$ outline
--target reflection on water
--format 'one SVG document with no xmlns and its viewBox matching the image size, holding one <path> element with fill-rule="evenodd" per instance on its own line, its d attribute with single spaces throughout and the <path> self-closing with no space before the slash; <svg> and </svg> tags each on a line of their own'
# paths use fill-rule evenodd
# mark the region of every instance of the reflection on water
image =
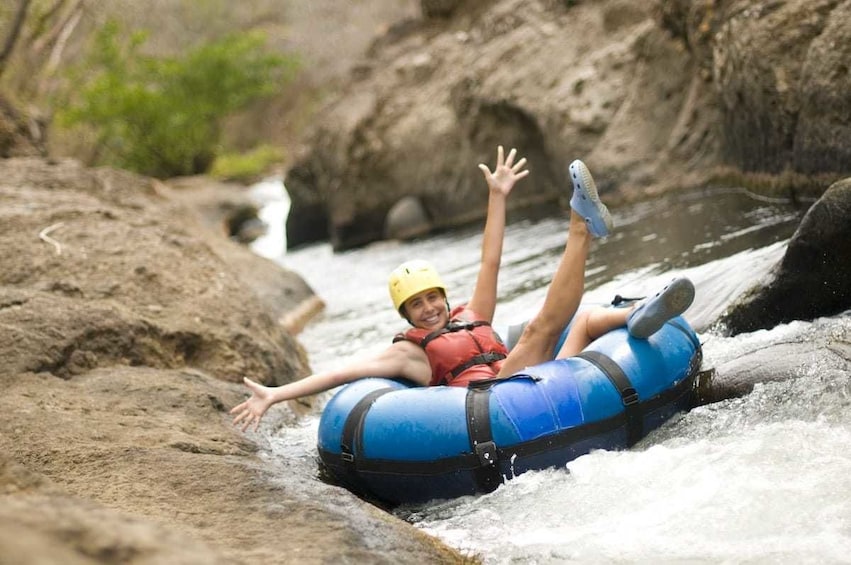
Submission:
<svg viewBox="0 0 851 565">
<path fill-rule="evenodd" d="M 764 246 L 789 237 L 802 213 L 783 201 L 767 202 L 756 200 L 744 190 L 717 190 L 712 192 L 678 195 L 631 207 L 616 215 L 618 230 L 592 259 L 592 264 L 599 262 L 614 270 L 614 275 L 650 266 L 657 272 L 688 268 L 743 251 Z"/>
</svg>

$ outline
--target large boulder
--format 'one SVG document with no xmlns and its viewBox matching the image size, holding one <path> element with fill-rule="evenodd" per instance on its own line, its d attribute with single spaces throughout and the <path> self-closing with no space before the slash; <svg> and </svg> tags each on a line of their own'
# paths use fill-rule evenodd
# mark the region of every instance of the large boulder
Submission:
<svg viewBox="0 0 851 565">
<path fill-rule="evenodd" d="M 767 281 L 762 281 L 735 304 L 721 318 L 721 323 L 732 334 L 773 327 L 778 324 L 795 320 L 810 320 L 822 316 L 831 316 L 851 308 L 851 177 L 831 185 L 819 201 L 810 208 L 791 240 L 783 259 L 770 273 Z"/>
<path fill-rule="evenodd" d="M 0 334 L 0 350 L 5 361 L 0 372 L 48 372 L 66 378 L 99 367 L 120 364 L 165 368 L 196 367 L 224 380 L 239 381 L 244 375 L 269 383 L 283 384 L 310 372 L 300 347 L 269 312 L 282 315 L 313 294 L 302 280 L 291 286 L 292 295 L 266 293 L 267 303 L 249 288 L 248 277 L 259 278 L 258 272 L 278 272 L 281 268 L 205 228 L 183 205 L 169 196 L 167 188 L 153 180 L 110 169 L 88 169 L 74 162 L 19 158 L 0 161 L 0 197 L 4 201 L 0 251 L 0 318 L 6 331 Z"/>
<path fill-rule="evenodd" d="M 117 366 L 97 369 L 65 381 L 46 373 L 0 374 L 0 534 L 0 563 L 78 563 L 275 564 L 283 562 L 328 563 L 458 563 L 461 557 L 404 522 L 361 501 L 346 491 L 317 482 L 315 462 L 288 461 L 276 469 L 257 457 L 258 444 L 229 428 L 226 410 L 245 397 L 239 387 L 193 369 L 170 370 Z M 296 424 L 292 415 L 277 409 L 268 414 L 276 426 Z"/>
</svg>

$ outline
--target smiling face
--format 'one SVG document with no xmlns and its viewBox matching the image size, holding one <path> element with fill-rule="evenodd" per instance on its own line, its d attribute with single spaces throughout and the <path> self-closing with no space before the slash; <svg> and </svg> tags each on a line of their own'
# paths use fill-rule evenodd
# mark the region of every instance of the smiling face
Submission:
<svg viewBox="0 0 851 565">
<path fill-rule="evenodd" d="M 446 300 L 442 291 L 437 288 L 433 288 L 417 293 L 403 303 L 402 308 L 411 324 L 419 328 L 432 331 L 445 327 L 449 321 L 449 315 Z"/>
</svg>

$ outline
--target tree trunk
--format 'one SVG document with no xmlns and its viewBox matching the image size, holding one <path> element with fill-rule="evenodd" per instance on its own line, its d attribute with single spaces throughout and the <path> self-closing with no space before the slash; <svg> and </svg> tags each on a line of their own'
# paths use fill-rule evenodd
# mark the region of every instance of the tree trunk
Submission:
<svg viewBox="0 0 851 565">
<path fill-rule="evenodd" d="M 19 0 L 18 10 L 16 14 L 5 42 L 0 53 L 0 75 L 2 75 L 8 60 L 14 48 L 23 26 L 30 3 L 30 0 Z"/>
</svg>

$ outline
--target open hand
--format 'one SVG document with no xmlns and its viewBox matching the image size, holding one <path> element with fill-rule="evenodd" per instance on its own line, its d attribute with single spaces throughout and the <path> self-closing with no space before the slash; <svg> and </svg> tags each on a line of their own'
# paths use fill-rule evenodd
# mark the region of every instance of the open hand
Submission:
<svg viewBox="0 0 851 565">
<path fill-rule="evenodd" d="M 483 173 L 486 181 L 490 190 L 505 196 L 509 194 L 516 182 L 529 174 L 529 170 L 524 168 L 527 162 L 526 158 L 521 158 L 517 163 L 513 163 L 517 153 L 513 147 L 505 158 L 503 146 L 498 146 L 496 167 L 493 172 L 484 164 L 477 165 Z"/>
<path fill-rule="evenodd" d="M 233 425 L 243 424 L 241 428 L 244 433 L 253 423 L 254 427 L 253 430 L 256 431 L 263 416 L 272 403 L 271 392 L 270 388 L 257 383 L 246 377 L 244 380 L 245 385 L 251 390 L 252 396 L 242 403 L 230 410 L 230 414 L 235 414 Z"/>
</svg>

